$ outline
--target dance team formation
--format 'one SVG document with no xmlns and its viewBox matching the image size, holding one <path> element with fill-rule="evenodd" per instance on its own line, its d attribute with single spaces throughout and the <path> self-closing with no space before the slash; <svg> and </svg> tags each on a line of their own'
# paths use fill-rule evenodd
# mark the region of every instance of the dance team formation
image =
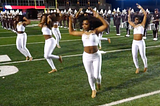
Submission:
<svg viewBox="0 0 160 106">
<path fill-rule="evenodd" d="M 130 37 L 130 30 L 133 30 L 132 54 L 133 59 L 136 69 L 135 73 L 137 74 L 139 73 L 138 54 L 138 50 L 140 54 L 144 65 L 144 72 L 148 71 L 147 70 L 147 63 L 146 50 L 145 39 L 147 39 L 147 30 L 153 30 L 153 39 L 154 41 L 158 40 L 159 21 L 160 15 L 157 8 L 152 15 L 148 9 L 144 10 L 139 4 L 136 4 L 139 11 L 134 12 L 134 10 L 130 8 L 128 9 L 124 9 L 121 13 L 119 8 L 113 10 L 113 12 L 110 10 L 106 11 L 100 10 L 99 12 L 96 8 L 92 9 L 93 8 L 89 7 L 85 10 L 81 8 L 77 11 L 78 10 L 67 9 L 69 11 L 56 9 L 51 11 L 47 10 L 47 12 L 42 14 L 40 18 L 40 21 L 38 25 L 40 27 L 45 40 L 44 49 L 44 58 L 46 59 L 52 70 L 47 73 L 53 73 L 57 71 L 52 59 L 56 59 L 63 63 L 62 56 L 54 55 L 52 54 L 55 48 L 61 48 L 60 43 L 61 38 L 61 34 L 59 28 L 60 27 L 68 28 L 70 35 L 77 36 L 81 36 L 84 50 L 82 57 L 83 64 L 87 74 L 90 87 L 92 91 L 91 97 L 95 99 L 97 91 L 101 89 L 101 81 L 102 77 L 101 74 L 102 56 L 100 50 L 102 48 L 101 44 L 101 40 L 107 40 L 110 44 L 112 39 L 103 37 L 103 33 L 110 34 L 110 22 L 113 17 L 113 27 L 116 27 L 116 36 L 120 36 L 121 34 L 120 28 L 126 28 L 126 37 Z M 27 38 L 27 34 L 25 32 L 25 27 L 30 24 L 30 20 L 27 19 L 21 12 L 17 11 L 10 10 L 10 11 L 1 12 L 1 24 L 4 29 L 12 30 L 13 32 L 17 34 L 16 44 L 17 48 L 25 57 L 27 61 L 32 61 L 33 58 L 30 52 L 26 47 Z"/>
</svg>

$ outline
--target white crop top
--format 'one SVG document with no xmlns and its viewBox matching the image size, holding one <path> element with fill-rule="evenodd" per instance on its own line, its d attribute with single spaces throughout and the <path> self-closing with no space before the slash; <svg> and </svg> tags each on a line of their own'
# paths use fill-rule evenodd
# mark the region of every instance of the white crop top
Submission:
<svg viewBox="0 0 160 106">
<path fill-rule="evenodd" d="M 98 36 L 97 35 L 97 34 L 92 33 L 88 35 L 84 34 L 82 36 L 82 40 L 84 48 L 86 46 L 98 46 L 99 40 Z"/>
<path fill-rule="evenodd" d="M 52 37 L 52 33 L 50 29 L 46 26 L 47 27 L 43 27 L 41 31 L 42 31 L 43 35 L 51 35 Z"/>
<path fill-rule="evenodd" d="M 24 32 L 25 31 L 25 27 L 24 27 L 22 22 L 19 22 L 16 27 L 17 29 L 17 31 L 23 31 Z"/>
<path fill-rule="evenodd" d="M 135 26 L 133 34 L 142 34 L 143 36 L 144 32 L 144 27 L 141 25 L 136 27 Z"/>
</svg>

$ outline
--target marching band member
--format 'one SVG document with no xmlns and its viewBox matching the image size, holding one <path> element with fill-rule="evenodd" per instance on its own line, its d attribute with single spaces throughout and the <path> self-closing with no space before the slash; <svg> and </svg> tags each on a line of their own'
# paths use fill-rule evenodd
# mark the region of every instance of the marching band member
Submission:
<svg viewBox="0 0 160 106">
<path fill-rule="evenodd" d="M 126 12 L 125 15 L 125 20 L 124 18 L 126 25 L 126 37 L 129 37 L 130 35 L 130 30 L 128 20 L 128 12 Z"/>
<path fill-rule="evenodd" d="M 63 24 L 64 28 L 67 28 L 67 18 L 68 14 L 65 8 L 63 16 Z"/>
<path fill-rule="evenodd" d="M 145 26 L 144 31 L 143 39 L 147 39 L 147 30 L 149 23 L 150 25 L 151 19 L 151 15 L 149 10 L 147 8 L 146 10 L 147 14 L 147 18 Z"/>
<path fill-rule="evenodd" d="M 114 7 L 112 14 L 113 20 L 113 24 L 114 26 L 112 27 L 116 27 L 115 22 L 116 13 L 117 13 L 116 9 Z"/>
<path fill-rule="evenodd" d="M 153 29 L 153 40 L 156 41 L 158 40 L 158 35 L 159 21 L 160 15 L 158 9 L 155 9 L 153 16 L 153 22 L 155 26 L 155 29 Z"/>
<path fill-rule="evenodd" d="M 111 10 L 109 9 L 106 15 L 107 15 L 106 18 L 108 19 L 106 19 L 109 24 L 109 26 L 106 30 L 106 34 L 109 34 L 110 32 L 110 24 L 112 15 L 111 14 Z"/>
<path fill-rule="evenodd" d="M 117 12 L 115 16 L 115 21 L 116 31 L 116 35 L 122 35 L 120 34 L 120 30 L 121 18 L 121 13 L 119 9 L 120 8 L 117 8 Z"/>
<path fill-rule="evenodd" d="M 62 16 L 60 21 L 59 22 L 61 29 L 63 26 L 64 14 L 63 10 L 61 10 L 61 12 Z"/>
</svg>

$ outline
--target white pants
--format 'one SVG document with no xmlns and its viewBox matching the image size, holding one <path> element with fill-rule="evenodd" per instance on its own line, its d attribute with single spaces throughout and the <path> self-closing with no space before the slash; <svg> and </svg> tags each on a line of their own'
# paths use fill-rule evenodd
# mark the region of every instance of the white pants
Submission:
<svg viewBox="0 0 160 106">
<path fill-rule="evenodd" d="M 101 40 L 108 40 L 108 38 L 103 38 L 102 35 L 103 37 L 103 32 L 99 33 L 98 37 L 99 35 L 99 44 L 98 42 L 99 46 L 100 48 L 101 46 Z"/>
<path fill-rule="evenodd" d="M 25 57 L 30 56 L 28 57 L 32 57 L 29 51 L 26 47 L 27 38 L 27 34 L 25 33 L 21 33 L 23 34 L 17 34 L 16 44 L 17 48 Z"/>
<path fill-rule="evenodd" d="M 44 57 L 47 61 L 49 65 L 50 65 L 52 69 L 56 69 L 54 64 L 52 60 L 53 59 L 59 59 L 59 56 L 55 55 L 52 55 L 52 53 L 56 45 L 56 42 L 54 38 L 52 38 L 54 37 L 50 38 L 46 40 L 45 39 L 44 52 Z"/>
<path fill-rule="evenodd" d="M 83 54 L 83 62 L 86 72 L 88 76 L 88 79 L 91 89 L 94 90 L 96 89 L 95 85 L 96 81 L 98 84 L 101 84 L 101 69 L 102 59 L 101 54 L 98 50 L 97 52 L 93 54 L 89 54 L 85 52 Z"/>
<path fill-rule="evenodd" d="M 58 27 L 56 28 L 52 27 L 52 32 L 56 39 L 56 42 L 59 47 L 59 42 L 61 38 L 61 34 Z"/>
<path fill-rule="evenodd" d="M 135 40 L 133 40 L 132 45 L 132 51 L 133 61 L 135 65 L 136 68 L 139 68 L 138 61 L 138 50 L 139 50 L 142 60 L 144 64 L 144 68 L 147 68 L 147 64 L 146 51 L 145 41 L 143 39 L 139 41 Z"/>
</svg>

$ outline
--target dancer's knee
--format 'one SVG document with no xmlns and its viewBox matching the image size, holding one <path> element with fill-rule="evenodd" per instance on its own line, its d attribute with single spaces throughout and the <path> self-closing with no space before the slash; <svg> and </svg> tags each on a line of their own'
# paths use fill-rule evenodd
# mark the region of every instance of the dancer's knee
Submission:
<svg viewBox="0 0 160 106">
<path fill-rule="evenodd" d="M 49 58 L 49 55 L 45 54 L 44 53 L 44 58 L 47 59 Z"/>
<path fill-rule="evenodd" d="M 17 46 L 17 49 L 19 50 L 23 49 L 19 46 Z"/>
</svg>

